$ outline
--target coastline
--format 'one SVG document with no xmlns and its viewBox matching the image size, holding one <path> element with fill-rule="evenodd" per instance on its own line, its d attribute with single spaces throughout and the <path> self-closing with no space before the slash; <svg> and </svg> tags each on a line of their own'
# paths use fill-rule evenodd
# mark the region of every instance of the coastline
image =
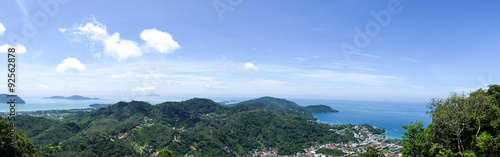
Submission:
<svg viewBox="0 0 500 157">
<path fill-rule="evenodd" d="M 385 132 L 381 134 L 373 134 L 379 137 L 384 138 L 391 139 L 402 140 L 402 137 L 389 136 L 386 134 L 390 132 L 387 129 L 381 128 L 384 129 L 385 131 Z M 317 117 L 313 116 L 317 119 L 316 122 L 319 123 L 327 124 L 332 125 L 350 125 L 348 124 L 336 123 L 328 122 L 324 121 L 320 121 Z M 373 126 L 379 128 L 381 127 L 379 127 L 372 125 L 370 126 Z M 357 125 L 355 124 L 350 124 L 351 125 Z M 367 124 L 369 125 L 371 124 Z"/>
</svg>

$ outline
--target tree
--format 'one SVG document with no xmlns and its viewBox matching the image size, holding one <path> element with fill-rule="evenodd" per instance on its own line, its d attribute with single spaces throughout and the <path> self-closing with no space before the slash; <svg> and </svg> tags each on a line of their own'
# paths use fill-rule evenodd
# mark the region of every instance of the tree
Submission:
<svg viewBox="0 0 500 157">
<path fill-rule="evenodd" d="M 487 94 L 491 96 L 493 99 L 494 97 L 495 103 L 496 101 L 497 106 L 500 105 L 500 85 L 489 85 L 488 87 L 490 88 L 487 90 Z"/>
<path fill-rule="evenodd" d="M 432 122 L 424 129 L 420 121 L 413 122 L 408 126 L 402 126 L 407 130 L 404 135 L 402 153 L 406 156 L 499 156 L 500 152 L 500 109 L 499 105 L 500 99 L 500 85 L 490 85 L 488 91 L 480 89 L 467 95 L 452 93 L 447 99 L 432 99 L 428 107 L 429 111 L 426 113 L 432 116 Z"/>
<path fill-rule="evenodd" d="M 363 157 L 381 157 L 385 155 L 381 154 L 381 152 L 373 147 L 369 147 L 367 151 L 368 152 L 363 153 Z"/>
<path fill-rule="evenodd" d="M 158 157 L 173 157 L 174 156 L 172 152 L 173 151 L 171 151 L 167 149 L 161 149 L 159 152 L 159 153 Z"/>
<path fill-rule="evenodd" d="M 407 130 L 404 134 L 402 142 L 403 147 L 401 151 L 403 155 L 408 156 L 415 156 L 413 157 L 422 156 L 431 156 L 430 150 L 431 146 L 429 139 L 431 135 L 430 134 L 429 129 L 424 129 L 421 121 L 417 121 L 415 122 L 410 122 L 412 123 L 408 126 L 403 125 L 403 129 Z"/>
<path fill-rule="evenodd" d="M 479 154 L 483 154 L 485 156 L 494 156 L 494 142 L 493 138 L 490 134 L 486 132 L 482 132 L 480 136 L 477 138 L 476 139 L 476 147 L 480 148 L 479 149 Z"/>
<path fill-rule="evenodd" d="M 1 116 L 0 118 L 0 156 L 18 157 L 23 156 L 39 156 L 39 155 L 35 153 L 35 151 L 34 147 L 26 136 L 21 129 L 17 128 L 13 128 L 16 130 L 15 136 L 17 140 L 12 145 L 11 138 L 11 127 Z"/>
</svg>

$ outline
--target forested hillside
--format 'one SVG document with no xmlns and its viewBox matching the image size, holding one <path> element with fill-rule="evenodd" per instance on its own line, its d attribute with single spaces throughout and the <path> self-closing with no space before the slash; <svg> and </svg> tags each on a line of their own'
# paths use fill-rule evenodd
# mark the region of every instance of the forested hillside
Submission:
<svg viewBox="0 0 500 157">
<path fill-rule="evenodd" d="M 25 130 L 28 137 L 32 139 L 38 153 L 45 156 L 148 156 L 166 148 L 177 155 L 232 156 L 248 154 L 255 149 L 266 148 L 270 147 L 279 149 L 278 154 L 295 154 L 302 151 L 305 144 L 336 142 L 345 142 L 355 140 L 353 134 L 348 131 L 339 134 L 330 129 L 340 130 L 344 126 L 332 126 L 311 121 L 311 118 L 300 114 L 276 111 L 269 111 L 242 104 L 229 107 L 218 104 L 208 99 L 197 98 L 179 102 L 167 102 L 155 105 L 140 101 L 120 102 L 110 106 L 66 117 L 62 122 L 39 117 L 19 116 L 19 127 Z M 288 104 L 287 100 L 273 104 L 282 106 Z"/>
<path fill-rule="evenodd" d="M 313 113 L 328 112 L 338 112 L 338 110 L 335 110 L 328 106 L 324 105 L 314 105 L 303 107 L 299 105 L 294 102 L 284 99 L 277 98 L 266 96 L 267 97 L 263 97 L 256 99 L 245 101 L 238 103 L 239 104 L 243 104 L 262 109 L 270 111 L 289 113 L 300 115 L 312 120 L 316 120 L 316 118 L 311 114 Z"/>
<path fill-rule="evenodd" d="M 39 155 L 35 153 L 35 151 L 34 147 L 30 141 L 26 136 L 22 130 L 18 128 L 14 128 L 16 132 L 11 132 L 12 130 L 11 126 L 0 116 L 0 156 L 4 157 L 11 156 L 23 156 L 32 157 L 39 156 Z M 15 135 L 14 136 L 16 140 L 13 144 L 11 140 L 11 135 Z"/>
</svg>

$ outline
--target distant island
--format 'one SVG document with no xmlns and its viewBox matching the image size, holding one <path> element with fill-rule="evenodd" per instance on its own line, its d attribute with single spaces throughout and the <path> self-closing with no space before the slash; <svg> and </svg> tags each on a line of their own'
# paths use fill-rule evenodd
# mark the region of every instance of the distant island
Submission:
<svg viewBox="0 0 500 157">
<path fill-rule="evenodd" d="M 46 97 L 44 98 L 53 99 L 62 99 L 77 100 L 99 100 L 99 98 L 95 98 L 85 97 L 77 95 L 73 95 L 73 96 L 66 97 L 62 96 L 58 96 Z"/>
<path fill-rule="evenodd" d="M 234 104 L 238 101 L 236 100 L 229 100 L 231 101 L 225 100 L 227 101 L 217 102 L 218 103 L 222 105 L 229 105 Z"/>
<path fill-rule="evenodd" d="M 16 98 L 16 103 L 19 104 L 25 104 L 25 101 L 19 97 L 18 96 L 14 97 L 8 97 L 7 94 L 0 94 L 0 102 L 6 103 L 10 101 L 10 99 Z"/>
</svg>

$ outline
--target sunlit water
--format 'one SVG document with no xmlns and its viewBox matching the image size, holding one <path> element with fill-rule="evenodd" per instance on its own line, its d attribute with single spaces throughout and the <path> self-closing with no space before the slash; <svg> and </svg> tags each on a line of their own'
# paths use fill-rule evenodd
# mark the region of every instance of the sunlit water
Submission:
<svg viewBox="0 0 500 157">
<path fill-rule="evenodd" d="M 409 125 L 410 122 L 418 120 L 423 122 L 424 126 L 427 126 L 432 120 L 430 116 L 426 114 L 427 108 L 425 102 L 418 103 L 412 102 L 380 102 L 358 101 L 323 100 L 295 100 L 293 101 L 303 106 L 309 105 L 322 104 L 326 105 L 341 111 L 337 113 L 314 113 L 313 115 L 321 122 L 335 124 L 353 124 L 357 125 L 362 124 L 369 124 L 389 131 L 384 135 L 389 138 L 394 138 L 401 139 L 405 131 L 402 127 L 402 125 Z"/>
</svg>

